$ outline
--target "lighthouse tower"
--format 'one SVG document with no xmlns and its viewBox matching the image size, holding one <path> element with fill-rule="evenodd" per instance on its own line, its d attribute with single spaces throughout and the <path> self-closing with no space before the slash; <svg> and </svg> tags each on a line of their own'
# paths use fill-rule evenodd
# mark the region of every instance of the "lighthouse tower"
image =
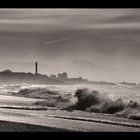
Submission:
<svg viewBox="0 0 140 140">
<path fill-rule="evenodd" d="M 38 74 L 38 64 L 39 63 L 35 62 L 35 74 Z"/>
</svg>

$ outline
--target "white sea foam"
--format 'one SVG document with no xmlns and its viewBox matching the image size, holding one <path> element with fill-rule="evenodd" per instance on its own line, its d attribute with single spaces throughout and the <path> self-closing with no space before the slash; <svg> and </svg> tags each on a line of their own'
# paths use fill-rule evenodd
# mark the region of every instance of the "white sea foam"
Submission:
<svg viewBox="0 0 140 140">
<path fill-rule="evenodd" d="M 91 90 L 96 90 L 103 94 L 103 95 L 107 96 L 112 99 L 114 100 L 120 98 L 121 98 L 125 101 L 132 99 L 133 100 L 140 101 L 140 89 L 138 85 L 136 86 L 126 86 L 128 85 L 123 86 L 119 84 L 114 86 L 110 85 L 78 85 L 33 85 L 24 84 L 20 85 L 0 85 L 0 93 L 3 94 L 10 94 L 10 92 L 17 92 L 21 89 L 30 89 L 41 88 L 45 88 L 51 91 L 55 91 L 64 94 L 69 94 L 67 93 L 74 94 L 77 89 L 83 88 L 87 88 Z"/>
</svg>

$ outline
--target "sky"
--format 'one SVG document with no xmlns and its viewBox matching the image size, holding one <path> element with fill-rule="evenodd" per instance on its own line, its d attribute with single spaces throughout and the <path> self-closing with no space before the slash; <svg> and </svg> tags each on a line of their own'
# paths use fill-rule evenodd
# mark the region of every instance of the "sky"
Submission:
<svg viewBox="0 0 140 140">
<path fill-rule="evenodd" d="M 0 63 L 4 63 L 8 64 L 9 62 L 16 63 L 33 63 L 36 61 L 45 66 L 49 68 L 45 69 L 45 68 L 40 69 L 40 72 L 49 74 L 54 73 L 56 74 L 64 71 L 68 72 L 71 77 L 81 76 L 88 79 L 97 81 L 101 80 L 115 82 L 123 81 L 134 82 L 140 82 L 140 13 L 140 9 L 0 9 Z M 21 66 L 15 65 L 14 69 L 15 71 L 19 70 Z M 79 60 L 78 64 L 73 61 L 74 60 Z M 25 67 L 24 71 L 31 70 Z M 0 65 L 0 69 L 6 68 Z"/>
</svg>

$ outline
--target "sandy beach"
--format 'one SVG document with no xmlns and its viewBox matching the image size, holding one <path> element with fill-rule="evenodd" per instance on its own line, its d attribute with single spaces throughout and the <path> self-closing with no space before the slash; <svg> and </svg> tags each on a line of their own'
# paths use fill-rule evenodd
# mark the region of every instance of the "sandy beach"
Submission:
<svg viewBox="0 0 140 140">
<path fill-rule="evenodd" d="M 139 132 L 140 130 L 140 122 L 132 120 L 125 119 L 113 117 L 114 116 L 108 116 L 100 114 L 90 114 L 81 112 L 71 112 L 56 110 L 29 110 L 0 108 L 0 119 L 2 122 L 0 126 L 0 131 L 9 131 L 16 132 L 20 131 L 25 132 L 23 131 L 28 131 L 32 132 L 33 131 L 42 131 L 51 132 L 55 131 L 60 132 L 58 131 L 64 132 L 68 131 L 81 132 Z"/>
<path fill-rule="evenodd" d="M 7 121 L 0 121 L 0 132 L 68 132 L 66 131 L 70 132 L 69 131 L 65 129 L 62 129 L 47 127 L 37 125 L 33 125 L 24 123 L 11 122 Z"/>
</svg>

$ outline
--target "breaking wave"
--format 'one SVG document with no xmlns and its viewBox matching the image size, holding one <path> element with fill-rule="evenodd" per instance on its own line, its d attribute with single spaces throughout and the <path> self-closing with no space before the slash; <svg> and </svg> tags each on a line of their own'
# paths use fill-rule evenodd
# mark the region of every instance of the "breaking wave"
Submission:
<svg viewBox="0 0 140 140">
<path fill-rule="evenodd" d="M 52 91 L 46 88 L 43 88 L 35 87 L 33 88 L 28 88 L 22 89 L 15 93 L 12 94 L 14 95 L 24 97 L 33 98 L 44 99 L 44 101 L 38 101 L 34 103 L 34 105 L 39 106 L 55 107 L 60 108 L 60 109 L 64 107 L 69 106 L 72 102 L 73 97 L 72 94 L 63 94 L 56 91 Z"/>
<path fill-rule="evenodd" d="M 130 100 L 129 102 L 125 102 L 124 99 L 120 98 L 113 100 L 109 97 L 104 94 L 101 93 L 97 90 L 92 90 L 85 88 L 81 88 L 76 90 L 74 94 L 73 93 L 69 93 L 63 94 L 63 92 L 59 92 L 55 91 L 45 88 L 41 87 L 42 88 L 37 87 L 34 87 L 30 88 L 24 88 L 15 93 L 13 93 L 13 95 L 31 98 L 33 98 L 46 99 L 43 101 L 38 101 L 33 104 L 37 106 L 50 107 L 54 107 L 60 109 L 68 110 L 69 111 L 78 110 L 90 112 L 101 113 L 113 114 L 118 117 L 122 117 L 130 119 L 140 120 L 140 105 L 138 101 L 136 101 Z"/>
<path fill-rule="evenodd" d="M 114 114 L 119 117 L 124 117 L 130 119 L 135 119 L 140 120 L 140 104 L 138 102 L 130 100 L 128 103 L 123 103 L 125 102 L 121 99 L 118 99 L 114 101 L 106 97 L 103 97 L 99 92 L 95 90 L 90 90 L 85 88 L 83 89 L 78 89 L 75 93 L 75 97 L 77 98 L 77 102 L 73 105 L 69 106 L 66 108 L 64 109 L 72 111 L 73 110 L 79 110 L 98 113 L 103 113 Z"/>
</svg>

